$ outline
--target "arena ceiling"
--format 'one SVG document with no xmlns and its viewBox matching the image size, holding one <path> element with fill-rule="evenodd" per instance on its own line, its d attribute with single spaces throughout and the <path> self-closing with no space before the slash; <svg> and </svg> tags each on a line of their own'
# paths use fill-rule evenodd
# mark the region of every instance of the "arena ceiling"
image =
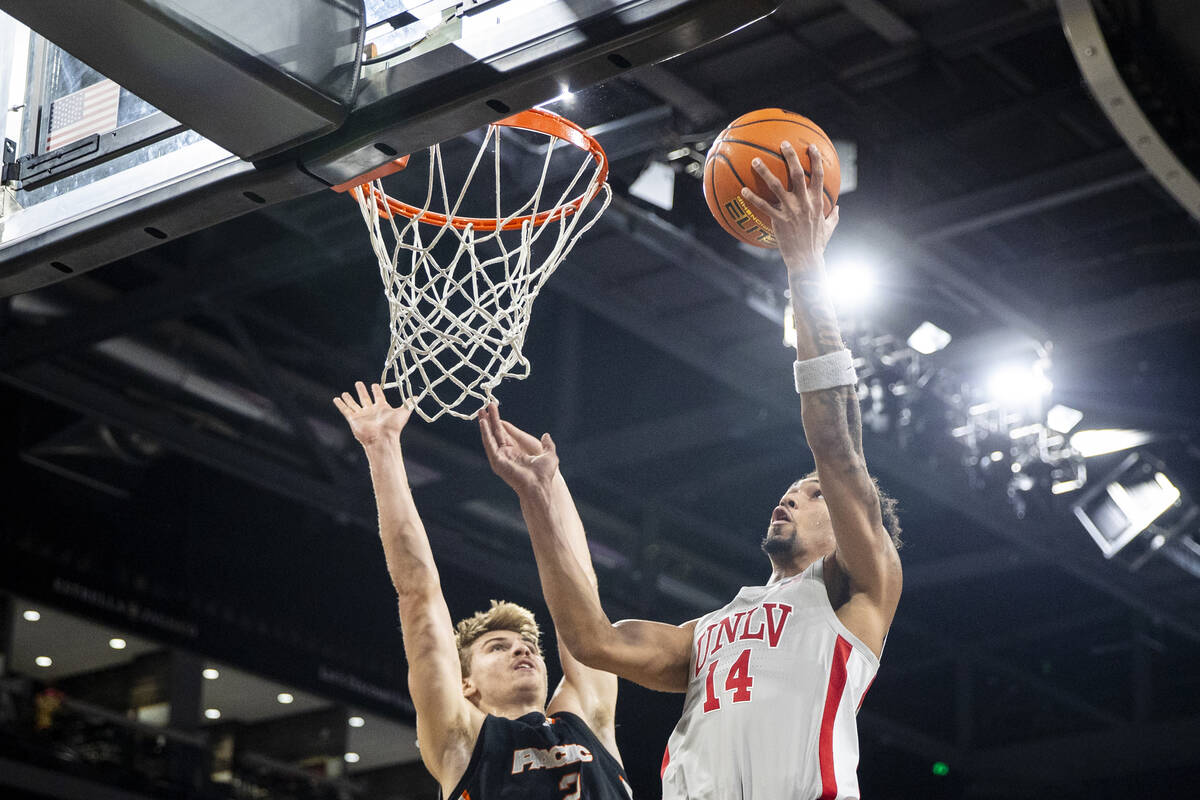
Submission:
<svg viewBox="0 0 1200 800">
<path fill-rule="evenodd" d="M 804 113 L 857 151 L 857 188 L 845 194 L 830 259 L 868 257 L 880 275 L 876 299 L 846 322 L 855 333 L 899 341 L 926 319 L 955 337 L 930 363 L 969 385 L 995 363 L 1050 342 L 1055 401 L 1083 410 L 1088 427 L 1138 428 L 1184 492 L 1200 497 L 1198 325 L 1200 230 L 1121 139 L 1080 77 L 1055 4 L 1041 0 L 786 1 L 777 13 L 704 48 L 564 99 L 553 108 L 596 130 L 612 158 L 617 200 L 538 299 L 528 340 L 533 377 L 502 387 L 503 414 L 526 428 L 552 432 L 593 541 L 600 584 L 611 615 L 685 621 L 768 574 L 757 545 L 781 490 L 810 467 L 778 317 L 784 283 L 780 262 L 739 248 L 711 221 L 687 164 L 732 116 L 776 105 Z M 214 615 L 231 606 L 331 659 L 357 665 L 398 686 L 403 672 L 391 594 L 378 552 L 366 466 L 329 398 L 378 372 L 386 346 L 386 312 L 357 209 L 343 197 L 321 194 L 267 209 L 0 304 L 8 558 L 80 575 L 118 575 L 128 585 Z M 947 445 L 940 417 L 919 420 L 927 438 L 907 436 L 884 413 L 863 438 L 870 467 L 902 504 L 905 592 L 878 679 L 860 715 L 863 789 L 873 797 L 1153 796 L 1200 774 L 1200 578 L 1160 557 L 1134 571 L 1103 558 L 1061 497 L 1040 493 L 1019 518 L 1003 485 L 987 481 Z M 533 564 L 514 497 L 487 469 L 473 424 L 445 420 L 405 432 L 417 503 L 430 528 L 452 612 L 464 614 L 494 595 L 539 605 Z M 1199 166 L 1196 109 L 1178 100 L 1198 88 L 1196 42 L 1163 23 L 1166 4 L 1116 0 L 1095 4 L 1143 102 L 1194 174 Z M 624 687 L 618 734 L 638 790 L 650 797 L 678 699 Z M 653 159 L 678 170 L 670 212 L 630 197 L 629 186 Z M 1115 468 L 1122 455 L 1088 460 L 1093 482 Z"/>
</svg>

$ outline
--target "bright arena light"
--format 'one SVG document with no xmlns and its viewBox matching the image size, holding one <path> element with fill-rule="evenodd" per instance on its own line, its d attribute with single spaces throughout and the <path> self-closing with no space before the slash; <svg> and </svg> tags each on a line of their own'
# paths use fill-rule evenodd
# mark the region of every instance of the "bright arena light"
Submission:
<svg viewBox="0 0 1200 800">
<path fill-rule="evenodd" d="M 220 674 L 218 670 L 214 668 L 205 668 L 202 673 L 203 677 L 208 680 L 215 680 L 219 678 Z"/>
<path fill-rule="evenodd" d="M 35 658 L 35 664 L 40 667 L 46 668 L 52 666 L 53 660 L 48 656 L 39 656 Z"/>
<path fill-rule="evenodd" d="M 839 264 L 828 271 L 826 280 L 827 290 L 834 304 L 839 308 L 848 310 L 862 308 L 869 304 L 874 299 L 877 282 L 874 269 L 864 261 L 847 261 Z"/>
<path fill-rule="evenodd" d="M 204 714 L 205 718 L 211 720 L 215 720 L 221 718 L 221 713 L 219 709 L 214 708 L 210 708 L 205 710 Z"/>
<path fill-rule="evenodd" d="M 123 638 L 115 637 L 109 640 L 109 647 L 116 650 L 126 649 L 127 643 Z"/>
<path fill-rule="evenodd" d="M 952 338 L 951 334 L 928 321 L 923 321 L 910 335 L 907 340 L 907 345 L 925 356 L 942 350 L 949 344 Z"/>
<path fill-rule="evenodd" d="M 1068 433 L 1083 419 L 1083 412 L 1061 404 L 1056 404 L 1047 413 L 1047 426 L 1053 430 L 1063 434 Z"/>
<path fill-rule="evenodd" d="M 284 692 L 277 695 L 277 701 L 282 704 L 290 704 L 294 702 L 294 696 L 289 693 Z"/>
<path fill-rule="evenodd" d="M 363 727 L 365 725 L 365 721 L 363 717 L 359 716 L 353 716 L 349 718 L 348 723 L 350 727 L 359 728 Z"/>
<path fill-rule="evenodd" d="M 794 310 L 790 302 L 786 306 L 784 311 L 783 328 L 783 344 L 794 349 L 797 345 L 797 335 L 795 327 L 795 321 Z"/>
<path fill-rule="evenodd" d="M 840 309 L 849 310 L 861 308 L 869 304 L 876 294 L 876 281 L 873 269 L 863 261 L 842 262 L 828 270 L 826 276 L 826 290 L 833 303 Z M 784 307 L 783 332 L 783 345 L 794 348 L 797 342 L 796 337 L 794 310 L 790 302 Z M 950 334 L 945 334 L 948 342 Z"/>
<path fill-rule="evenodd" d="M 352 752 L 348 752 L 344 754 L 344 759 L 347 763 L 351 763 L 351 764 L 359 762 L 360 758 L 359 754 Z"/>
<path fill-rule="evenodd" d="M 1029 365 L 1010 364 L 999 367 L 987 378 L 986 385 L 988 394 L 996 402 L 1006 405 L 1015 405 L 1031 402 L 1049 394 L 1053 385 L 1044 372 L 1044 368 L 1040 362 Z"/>
<path fill-rule="evenodd" d="M 25 621 L 34 622 L 41 620 L 41 614 L 37 610 L 29 609 L 23 612 L 22 616 Z"/>
<path fill-rule="evenodd" d="M 1152 435 L 1143 431 L 1124 429 L 1096 429 L 1078 431 L 1070 437 L 1070 444 L 1080 455 L 1086 458 L 1103 455 L 1139 446 L 1152 440 Z"/>
<path fill-rule="evenodd" d="M 1027 437 L 1040 435 L 1045 428 L 1039 423 L 1034 423 L 1028 425 L 1020 426 L 1013 428 L 1009 431 L 1009 437 L 1014 440 L 1018 440 Z"/>
</svg>

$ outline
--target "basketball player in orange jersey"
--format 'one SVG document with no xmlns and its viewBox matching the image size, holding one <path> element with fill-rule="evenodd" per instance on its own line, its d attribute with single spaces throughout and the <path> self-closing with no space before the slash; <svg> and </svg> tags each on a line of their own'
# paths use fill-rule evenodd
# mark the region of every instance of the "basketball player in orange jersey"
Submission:
<svg viewBox="0 0 1200 800">
<path fill-rule="evenodd" d="M 629 800 L 632 796 L 617 750 L 614 727 L 617 680 L 614 675 L 583 666 L 560 646 L 564 677 L 547 708 L 547 669 L 540 650 L 539 632 L 531 612 L 513 604 L 493 602 L 491 609 L 452 625 L 427 537 L 409 489 L 399 440 L 411 410 L 390 407 L 379 385 L 373 385 L 370 395 L 362 382 L 356 383 L 357 399 L 348 392 L 333 400 L 367 454 L 378 508 L 380 533 L 388 570 L 399 598 L 399 613 L 409 671 L 409 689 L 416 711 L 421 758 L 441 787 L 441 796 L 450 800 L 562 800 L 566 799 Z M 560 543 L 571 550 L 580 570 L 593 574 L 581 522 L 576 518 L 559 520 Z M 565 482 L 547 488 L 552 493 L 567 492 Z"/>
<path fill-rule="evenodd" d="M 557 454 L 548 434 L 539 440 L 502 421 L 494 404 L 481 418 L 484 445 L 494 470 L 517 492 L 531 535 L 546 600 L 566 646 L 583 662 L 654 689 L 687 693 L 683 714 L 668 743 L 662 774 L 664 800 L 802 800 L 858 798 L 856 712 L 875 674 L 902 589 L 894 501 L 881 495 L 866 469 L 854 370 L 825 286 L 824 248 L 838 220 L 837 211 L 824 218 L 820 154 L 811 147 L 812 178 L 808 180 L 793 146 L 781 146 L 793 189 L 787 189 L 757 160 L 754 167 L 776 197 L 764 199 L 744 189 L 746 202 L 771 219 L 786 268 L 797 329 L 797 359 L 794 370 L 805 432 L 817 470 L 790 486 L 772 511 L 762 547 L 771 561 L 771 575 L 766 585 L 743 588 L 725 608 L 679 626 L 639 620 L 608 621 L 586 563 L 571 544 L 563 521 L 573 518 L 566 493 L 558 489 Z"/>
</svg>

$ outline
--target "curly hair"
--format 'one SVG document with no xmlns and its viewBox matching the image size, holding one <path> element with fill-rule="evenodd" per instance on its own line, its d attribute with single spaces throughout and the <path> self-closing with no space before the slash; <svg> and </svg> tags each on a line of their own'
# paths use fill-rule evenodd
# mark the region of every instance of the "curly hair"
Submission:
<svg viewBox="0 0 1200 800">
<path fill-rule="evenodd" d="M 898 500 L 879 487 L 878 480 L 873 476 L 869 476 L 875 488 L 879 498 L 882 523 L 897 550 L 904 545 L 901 537 L 902 529 L 898 514 Z M 790 486 L 789 491 L 805 480 L 813 478 L 819 479 L 818 471 L 814 470 L 796 481 Z"/>
<path fill-rule="evenodd" d="M 541 653 L 540 630 L 532 611 L 511 602 L 492 600 L 488 611 L 480 611 L 458 622 L 455 627 L 455 636 L 463 678 L 469 677 L 471 660 L 471 645 L 486 633 L 498 630 L 513 631 L 528 641 Z"/>
</svg>

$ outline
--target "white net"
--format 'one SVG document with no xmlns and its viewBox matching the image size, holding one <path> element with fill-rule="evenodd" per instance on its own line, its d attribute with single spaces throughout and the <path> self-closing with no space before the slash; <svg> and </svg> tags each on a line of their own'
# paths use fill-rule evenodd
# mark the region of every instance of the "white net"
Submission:
<svg viewBox="0 0 1200 800">
<path fill-rule="evenodd" d="M 604 180 L 604 160 L 550 135 L 538 136 L 546 145 L 536 189 L 519 207 L 501 211 L 501 128 L 490 126 L 459 192 L 453 196 L 448 189 L 440 145 L 430 148 L 425 202 L 411 219 L 389 210 L 389 201 L 379 181 L 354 190 L 378 260 L 389 309 L 390 343 L 381 385 L 399 390 L 403 400 L 428 422 L 447 414 L 470 420 L 493 399 L 493 392 L 504 378 L 524 379 L 531 367 L 522 350 L 533 304 L 545 282 L 611 202 L 611 189 Z M 495 191 L 494 219 L 486 217 L 459 229 L 447 219 L 457 216 L 489 148 L 492 154 Z M 564 177 L 546 191 L 555 154 L 583 156 L 573 178 Z"/>
</svg>

